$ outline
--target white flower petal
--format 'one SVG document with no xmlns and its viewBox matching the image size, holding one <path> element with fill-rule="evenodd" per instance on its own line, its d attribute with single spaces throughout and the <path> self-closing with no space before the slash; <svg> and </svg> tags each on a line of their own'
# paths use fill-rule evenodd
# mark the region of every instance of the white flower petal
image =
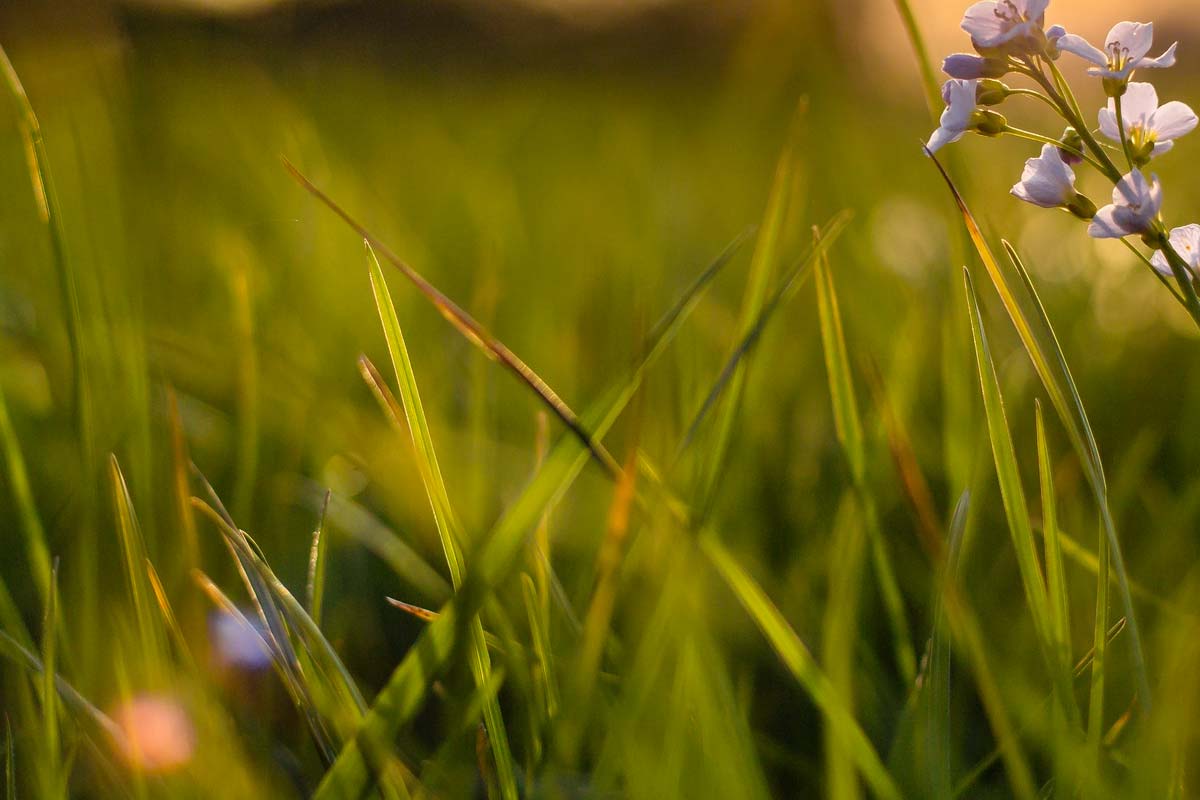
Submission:
<svg viewBox="0 0 1200 800">
<path fill-rule="evenodd" d="M 1166 141 L 1160 141 L 1156 143 L 1151 152 L 1151 157 L 1156 157 L 1166 153 L 1173 149 L 1175 142 L 1168 140 Z"/>
<path fill-rule="evenodd" d="M 1193 131 L 1200 122 L 1195 112 L 1187 105 L 1178 101 L 1171 101 L 1156 110 L 1149 119 L 1149 126 L 1157 133 L 1159 140 L 1173 140 Z"/>
<path fill-rule="evenodd" d="M 1099 209 L 1088 228 L 1088 235 L 1096 239 L 1115 238 L 1122 238 L 1129 233 L 1118 226 L 1115 220 L 1116 205 L 1110 205 Z"/>
<path fill-rule="evenodd" d="M 1105 49 L 1111 49 L 1115 44 L 1123 51 L 1127 52 L 1128 61 L 1136 62 L 1144 58 L 1149 51 L 1153 43 L 1153 23 L 1121 22 L 1114 26 L 1110 31 L 1105 40 Z"/>
<path fill-rule="evenodd" d="M 1140 82 L 1130 82 L 1127 87 L 1125 95 L 1121 98 L 1122 114 L 1127 129 L 1140 124 L 1144 126 L 1158 108 L 1158 98 L 1156 90 L 1152 84 Z M 1115 108 L 1115 101 L 1109 101 Z"/>
<path fill-rule="evenodd" d="M 1176 62 L 1176 57 L 1177 43 L 1173 43 L 1169 49 L 1158 57 L 1153 59 L 1143 58 L 1139 59 L 1136 66 L 1141 69 L 1154 68 L 1168 68 L 1174 66 Z"/>
<path fill-rule="evenodd" d="M 1110 99 L 1108 108 L 1102 108 L 1099 113 L 1099 127 L 1103 135 L 1115 141 L 1120 141 L 1120 132 L 1117 120 L 1114 101 Z"/>
<path fill-rule="evenodd" d="M 980 0 L 966 10 L 961 25 L 962 29 L 969 34 L 974 44 L 980 47 L 993 47 L 1003 43 L 1005 34 L 1011 26 L 1009 22 L 998 13 L 998 4 L 993 0 Z"/>
<path fill-rule="evenodd" d="M 1050 0 L 1014 0 L 1014 3 L 1020 13 L 1027 18 L 1033 20 L 1037 20 L 1044 16 L 1046 10 L 1049 4 Z"/>
<path fill-rule="evenodd" d="M 1152 265 L 1156 271 L 1166 277 L 1173 277 L 1173 272 L 1164 254 L 1160 251 L 1153 254 L 1150 260 Z"/>
<path fill-rule="evenodd" d="M 1057 45 L 1060 51 L 1071 53 L 1101 67 L 1106 66 L 1108 62 L 1106 54 L 1086 41 L 1083 37 L 1072 34 L 1066 34 L 1059 39 Z"/>
<path fill-rule="evenodd" d="M 1170 243 L 1177 253 L 1194 269 L 1200 268 L 1200 225 L 1195 224 L 1185 226 L 1173 229 L 1170 234 Z"/>
</svg>

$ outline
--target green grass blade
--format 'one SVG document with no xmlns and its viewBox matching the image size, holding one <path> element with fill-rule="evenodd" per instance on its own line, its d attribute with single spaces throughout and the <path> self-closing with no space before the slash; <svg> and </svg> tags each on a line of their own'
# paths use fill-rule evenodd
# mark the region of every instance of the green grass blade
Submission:
<svg viewBox="0 0 1200 800">
<path fill-rule="evenodd" d="M 713 536 L 706 534 L 701 537 L 700 546 L 718 573 L 766 638 L 788 669 L 822 713 L 844 749 L 854 760 L 864 779 L 878 797 L 895 799 L 901 797 L 900 791 L 887 771 L 875 749 L 829 679 L 821 670 L 805 645 L 764 591 Z"/>
<path fill-rule="evenodd" d="M 1124 612 L 1129 624 L 1132 653 L 1142 707 L 1148 712 L 1152 702 L 1142 642 L 1119 540 L 1109 506 L 1102 462 L 1082 401 L 1060 345 L 1027 271 L 1011 246 L 1006 246 L 1006 251 L 1024 286 L 1034 308 L 1035 317 L 1042 329 L 1042 335 L 1038 336 L 973 216 L 948 174 L 936 158 L 932 159 L 953 195 L 973 244 L 990 277 L 1076 452 L 1097 501 L 1113 567 L 1117 574 Z M 1048 347 L 1053 357 L 1054 368 L 1046 354 Z"/>
<path fill-rule="evenodd" d="M 152 589 L 147 578 L 145 567 L 149 560 L 141 530 L 133 506 L 132 499 L 115 455 L 109 455 L 109 471 L 114 509 L 120 546 L 123 557 L 130 602 L 134 613 L 146 666 L 154 673 L 163 667 L 164 652 L 160 628 L 156 622 L 158 615 Z"/>
<path fill-rule="evenodd" d="M 916 59 L 921 78 L 922 88 L 931 117 L 936 119 L 943 109 L 939 82 L 928 49 L 909 0 L 895 0 L 895 4 Z"/>
<path fill-rule="evenodd" d="M 42 711 L 43 758 L 39 760 L 39 770 L 42 774 L 42 791 L 51 797 L 66 797 L 66 772 L 63 762 L 58 696 L 56 682 L 58 628 L 57 567 L 56 562 L 51 569 L 49 589 L 44 611 L 41 646 L 41 659 L 44 666 L 39 687 Z"/>
<path fill-rule="evenodd" d="M 1039 401 L 1035 407 L 1040 483 L 1042 507 L 1042 529 L 1052 630 L 1063 662 L 1069 664 L 1071 659 L 1069 600 L 1064 569 L 1051 457 L 1046 436 L 1042 408 Z"/>
<path fill-rule="evenodd" d="M 6 735 L 5 740 L 5 772 L 6 800 L 17 800 L 15 752 L 11 720 L 6 713 L 5 718 Z"/>
<path fill-rule="evenodd" d="M 368 267 L 374 296 L 398 383 L 406 420 L 417 459 L 418 469 L 425 487 L 455 589 L 460 589 L 465 575 L 465 565 L 462 553 L 464 536 L 453 511 L 445 485 L 400 324 L 379 261 L 367 242 Z M 498 699 L 493 695 L 484 699 L 483 714 L 493 755 L 501 795 L 508 800 L 517 798 L 516 771 Z M 481 688 L 491 684 L 491 665 L 481 620 L 477 616 L 470 621 L 471 637 L 469 658 L 477 687 Z"/>
<path fill-rule="evenodd" d="M 1078 719 L 1078 712 L 1075 708 L 1066 663 L 1058 658 L 1048 597 L 1012 439 L 996 372 L 970 274 L 964 269 L 964 282 L 968 302 L 977 366 L 998 482 L 1026 599 L 1047 668 L 1058 690 L 1061 703 L 1070 719 Z"/>
<path fill-rule="evenodd" d="M 813 266 L 820 255 L 828 250 L 844 231 L 853 215 L 848 211 L 843 211 L 831 218 L 822 229 L 820 241 L 812 246 L 787 272 L 749 331 L 738 343 L 726 361 L 721 371 L 693 416 L 677 448 L 674 460 L 678 461 L 683 452 L 693 443 L 702 424 L 712 410 L 741 365 L 743 360 L 754 348 L 777 310 L 787 303 L 804 284 L 811 273 Z"/>
<path fill-rule="evenodd" d="M 309 568 L 306 592 L 307 609 L 315 625 L 320 626 L 323 604 L 327 560 L 328 540 L 325 530 L 328 509 L 332 492 L 327 491 L 321 509 L 318 524 L 314 531 L 310 551 Z"/>
<path fill-rule="evenodd" d="M 838 300 L 828 257 L 828 249 L 820 249 L 821 233 L 814 228 L 814 251 L 819 253 L 815 260 L 814 271 L 821 336 L 837 435 L 848 463 L 855 492 L 863 510 L 863 519 L 870 541 L 872 560 L 891 627 L 898 668 L 905 683 L 911 683 L 916 673 L 916 661 L 902 597 L 880 526 L 874 499 L 866 484 L 866 456 L 862 426 L 851 372 Z"/>
<path fill-rule="evenodd" d="M 0 386 L 0 447 L 3 451 L 4 461 L 7 470 L 6 479 L 9 484 L 17 510 L 21 531 L 24 536 L 27 554 L 34 582 L 44 605 L 49 602 L 51 559 L 44 528 L 35 504 L 24 456 L 10 417 L 3 390 Z"/>
<path fill-rule="evenodd" d="M 749 271 L 746 289 L 737 325 L 735 344 L 750 335 L 767 300 L 772 278 L 776 271 L 784 225 L 793 190 L 793 178 L 794 170 L 792 148 L 789 144 L 780 156 Z M 742 358 L 737 363 L 728 380 L 723 408 L 717 421 L 707 458 L 706 472 L 702 475 L 698 490 L 701 508 L 711 502 L 713 492 L 722 469 L 740 407 L 748 363 L 748 359 Z"/>
<path fill-rule="evenodd" d="M 1107 631 L 1109 623 L 1109 582 L 1110 552 L 1107 536 L 1098 536 L 1097 575 L 1093 645 L 1086 739 L 1091 752 L 1092 765 L 1098 768 L 1101 762 L 1103 744 L 1107 653 Z"/>
</svg>

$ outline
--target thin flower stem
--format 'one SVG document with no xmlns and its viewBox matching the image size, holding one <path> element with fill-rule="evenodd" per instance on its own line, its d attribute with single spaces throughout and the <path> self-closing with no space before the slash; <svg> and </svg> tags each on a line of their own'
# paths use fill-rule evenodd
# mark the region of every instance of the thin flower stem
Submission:
<svg viewBox="0 0 1200 800">
<path fill-rule="evenodd" d="M 1066 145 L 1060 141 L 1038 133 L 1006 125 L 1003 132 L 1017 137 L 1044 144 L 1048 144 L 1064 150 L 1085 160 L 1098 170 L 1104 171 L 1103 166 L 1085 152 Z"/>
<path fill-rule="evenodd" d="M 1058 112 L 1059 108 L 1051 98 L 1041 93 L 1034 90 L 1022 88 L 1009 89 L 1009 95 L 1017 95 L 1035 98 L 1046 104 L 1052 109 Z"/>
<path fill-rule="evenodd" d="M 1153 233 L 1154 242 L 1163 253 L 1186 300 L 1185 306 L 1199 327 L 1200 325 L 1200 300 L 1197 296 L 1190 267 L 1178 253 L 1171 244 L 1167 233 L 1163 226 L 1159 225 Z"/>
<path fill-rule="evenodd" d="M 1083 120 L 1082 113 L 1071 89 L 1053 62 L 1046 62 L 1061 92 L 1054 86 L 1041 70 L 1035 70 L 1031 76 L 1059 106 L 1060 111 L 1066 119 L 1076 130 L 1102 166 L 1096 167 L 1115 184 L 1120 182 L 1122 175 L 1104 149 L 1097 141 Z"/>
<path fill-rule="evenodd" d="M 1125 237 L 1119 240 L 1143 263 L 1149 268 L 1151 272 L 1158 281 L 1169 290 L 1175 299 L 1183 306 L 1187 309 L 1187 302 L 1172 283 L 1156 269 L 1150 259 Z"/>
<path fill-rule="evenodd" d="M 1122 98 L 1118 96 L 1114 98 L 1115 108 L 1115 113 L 1122 149 L 1131 172 L 1134 168 L 1134 164 L 1131 147 L 1126 132 L 1123 117 L 1122 102 Z"/>
</svg>

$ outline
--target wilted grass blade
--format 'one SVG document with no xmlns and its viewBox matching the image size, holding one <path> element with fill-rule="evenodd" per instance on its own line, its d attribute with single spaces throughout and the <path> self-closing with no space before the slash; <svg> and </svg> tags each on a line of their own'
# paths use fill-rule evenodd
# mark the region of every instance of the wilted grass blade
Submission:
<svg viewBox="0 0 1200 800">
<path fill-rule="evenodd" d="M 403 408 L 422 481 L 425 486 L 455 590 L 460 589 L 465 575 L 465 565 L 462 553 L 465 538 L 450 503 L 402 331 L 379 261 L 368 242 L 366 246 L 370 280 L 388 348 L 399 385 Z M 492 750 L 501 795 L 509 800 L 517 798 L 516 772 L 498 699 L 493 695 L 484 700 L 483 713 Z M 476 616 L 470 623 L 469 659 L 477 687 L 487 687 L 491 682 L 491 665 L 481 620 Z"/>
<path fill-rule="evenodd" d="M 584 444 L 601 465 L 615 476 L 619 471 L 619 466 L 608 452 L 581 423 L 574 411 L 546 384 L 544 380 L 504 344 L 493 336 L 479 323 L 399 257 L 303 175 L 286 158 L 282 161 L 290 174 L 311 194 L 347 223 L 376 252 L 396 268 L 428 298 L 439 312 L 467 338 L 495 360 L 503 364 L 536 393 L 551 410 Z"/>
<path fill-rule="evenodd" d="M 1033 534 L 1029 513 L 999 384 L 969 271 L 964 269 L 964 284 L 967 295 L 976 360 L 997 476 L 1010 532 L 1026 598 L 1048 671 L 1059 691 L 1060 700 L 1069 719 L 1079 719 L 1067 672 L 1068 664 L 1059 657 L 1044 579 Z"/>
<path fill-rule="evenodd" d="M 1034 332 L 1029 320 L 967 205 L 943 166 L 929 154 L 955 199 L 971 239 L 1054 407 L 1080 460 L 1097 501 L 1105 534 L 1108 540 L 1113 567 L 1116 571 L 1124 608 L 1130 629 L 1134 665 L 1139 687 L 1139 699 L 1147 712 L 1152 704 L 1142 642 L 1133 606 L 1128 577 L 1110 508 L 1101 458 L 1081 399 L 1059 343 L 1027 271 L 1013 249 L 1006 244 L 1006 251 L 1026 290 L 1043 333 L 1040 339 Z M 1051 350 L 1057 370 L 1051 368 L 1042 339 Z"/>
<path fill-rule="evenodd" d="M 916 674 L 916 662 L 902 597 L 879 522 L 874 498 L 866 484 L 866 456 L 862 426 L 853 383 L 837 295 L 828 258 L 828 251 L 820 248 L 821 233 L 814 227 L 814 252 L 818 252 L 814 269 L 820 330 L 837 436 L 848 463 L 856 496 L 862 508 L 864 525 L 870 541 L 872 560 L 891 627 L 898 668 L 905 683 L 911 683 Z"/>
<path fill-rule="evenodd" d="M 877 796 L 894 800 L 902 796 L 872 745 L 804 644 L 763 590 L 712 535 L 701 535 L 700 546 L 721 577 L 750 616 L 789 670 L 822 713 L 848 754 L 852 756 L 864 779 Z"/>
</svg>

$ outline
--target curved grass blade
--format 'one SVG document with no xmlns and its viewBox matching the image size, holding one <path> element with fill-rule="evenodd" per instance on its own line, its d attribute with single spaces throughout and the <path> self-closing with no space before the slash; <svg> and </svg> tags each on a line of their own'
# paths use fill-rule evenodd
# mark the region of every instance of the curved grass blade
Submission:
<svg viewBox="0 0 1200 800">
<path fill-rule="evenodd" d="M 1113 567 L 1116 572 L 1124 611 L 1128 622 L 1139 700 L 1144 711 L 1149 712 L 1152 702 L 1142 640 L 1133 605 L 1128 576 L 1110 509 L 1102 462 L 1084 406 L 1056 335 L 1027 271 L 1011 246 L 1005 243 L 1006 251 L 1025 288 L 1042 331 L 1041 337 L 1035 334 L 1029 317 L 1022 308 L 976 221 L 949 175 L 931 152 L 931 158 L 952 193 L 973 244 L 990 277 L 1076 452 L 1096 499 L 1109 548 Z M 1047 346 L 1054 359 L 1055 370 L 1046 354 Z"/>
<path fill-rule="evenodd" d="M 328 545 L 325 527 L 329 504 L 332 492 L 326 490 L 317 526 L 314 531 L 310 553 L 308 579 L 306 585 L 306 606 L 315 625 L 320 626 L 323 603 Z"/>
<path fill-rule="evenodd" d="M 145 566 L 149 560 L 141 530 L 134 511 L 130 494 L 116 457 L 110 454 L 109 461 L 109 470 L 117 527 L 124 564 L 130 601 L 134 612 L 139 634 L 139 640 L 147 666 L 153 671 L 158 671 L 163 666 L 165 655 L 161 630 L 156 622 L 156 604 Z"/>
<path fill-rule="evenodd" d="M 462 553 L 465 537 L 454 513 L 444 482 L 418 388 L 416 378 L 396 312 L 379 262 L 368 242 L 366 246 L 371 284 L 400 391 L 405 418 L 417 460 L 418 469 L 427 493 L 454 587 L 460 590 L 465 574 L 465 564 Z M 501 796 L 509 800 L 517 798 L 516 771 L 498 698 L 485 693 L 483 697 L 483 715 L 493 756 Z M 470 622 L 469 660 L 477 687 L 481 690 L 492 683 L 492 667 L 481 620 L 476 616 Z M 373 377 L 382 382 L 376 372 Z M 372 372 L 374 367 L 365 362 Z"/>
</svg>

